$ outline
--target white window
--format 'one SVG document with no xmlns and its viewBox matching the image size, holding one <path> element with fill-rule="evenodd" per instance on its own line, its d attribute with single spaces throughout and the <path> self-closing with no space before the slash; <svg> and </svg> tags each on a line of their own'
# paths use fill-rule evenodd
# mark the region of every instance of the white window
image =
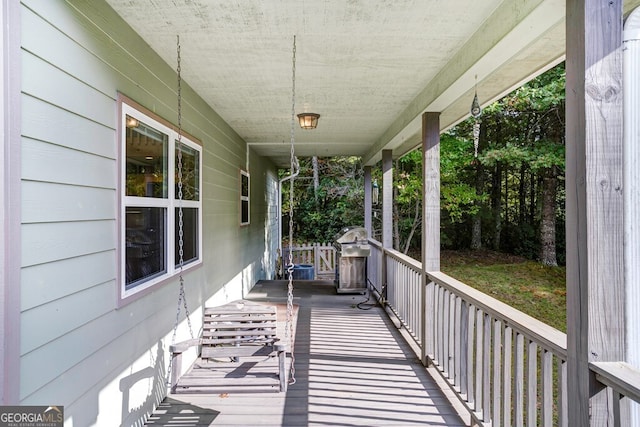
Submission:
<svg viewBox="0 0 640 427">
<path fill-rule="evenodd" d="M 180 266 L 180 247 L 182 251 L 183 269 L 201 263 L 202 243 L 202 204 L 201 200 L 202 164 L 201 146 L 183 135 L 179 138 L 178 133 L 168 123 L 122 96 L 120 105 L 121 109 L 121 228 L 121 255 L 120 300 L 124 299 L 160 283 L 178 273 Z M 179 232 L 182 228 L 182 240 Z"/>
<path fill-rule="evenodd" d="M 248 172 L 241 170 L 240 182 L 241 186 L 240 197 L 240 225 L 248 225 L 250 222 L 250 176 Z"/>
</svg>

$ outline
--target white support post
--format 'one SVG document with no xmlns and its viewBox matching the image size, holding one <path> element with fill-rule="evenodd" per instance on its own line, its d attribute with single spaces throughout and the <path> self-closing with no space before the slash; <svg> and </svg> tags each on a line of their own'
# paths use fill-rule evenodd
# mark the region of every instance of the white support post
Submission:
<svg viewBox="0 0 640 427">
<path fill-rule="evenodd" d="M 372 229 L 372 167 L 370 166 L 364 166 L 364 227 L 367 232 L 368 237 L 373 238 Z"/>
<path fill-rule="evenodd" d="M 428 363 L 427 356 L 433 354 L 433 325 L 434 283 L 427 280 L 427 271 L 440 271 L 440 125 L 438 112 L 425 112 L 422 117 L 423 188 L 422 198 L 423 202 L 422 229 L 422 299 L 421 304 L 422 322 L 422 346 L 421 359 L 424 366 Z"/>
<path fill-rule="evenodd" d="M 638 208 L 640 204 L 640 171 L 637 166 L 640 162 L 640 124 L 637 119 L 640 115 L 640 82 L 638 78 L 640 71 L 640 8 L 636 8 L 627 19 L 624 28 L 624 76 L 623 80 L 624 94 L 624 198 L 625 211 L 624 212 L 625 258 L 626 309 L 627 321 L 626 339 L 627 345 L 627 362 L 640 369 L 640 341 L 636 338 L 640 336 L 640 285 L 640 266 L 637 261 L 640 257 L 640 212 Z M 631 425 L 640 425 L 640 405 L 633 403 L 630 415 Z"/>
<path fill-rule="evenodd" d="M 383 174 L 382 195 L 382 240 L 383 248 L 393 248 L 393 218 L 392 214 L 393 210 L 393 169 L 392 150 L 382 150 L 382 170 Z"/>
<path fill-rule="evenodd" d="M 568 410 L 570 426 L 607 425 L 606 391 L 592 389 L 588 362 L 625 360 L 625 306 L 623 229 L 623 156 L 622 31 L 622 0 L 567 0 L 566 119 L 566 216 L 567 292 Z M 627 425 L 628 418 L 623 414 L 622 425 Z"/>
</svg>

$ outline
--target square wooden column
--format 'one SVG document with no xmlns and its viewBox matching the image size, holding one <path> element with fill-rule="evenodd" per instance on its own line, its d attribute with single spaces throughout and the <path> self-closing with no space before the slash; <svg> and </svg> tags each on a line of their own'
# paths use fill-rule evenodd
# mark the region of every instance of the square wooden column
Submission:
<svg viewBox="0 0 640 427">
<path fill-rule="evenodd" d="M 382 193 L 382 246 L 385 248 L 393 248 L 393 169 L 392 150 L 382 150 L 382 170 L 383 174 Z"/>
<path fill-rule="evenodd" d="M 422 210 L 422 240 L 421 244 L 422 250 L 422 313 L 423 336 L 420 338 L 423 344 L 421 358 L 423 364 L 427 364 L 427 356 L 433 354 L 434 349 L 433 338 L 433 320 L 434 284 L 428 281 L 426 273 L 430 271 L 440 271 L 440 127 L 439 118 L 440 112 L 425 112 L 422 117 L 423 190 L 422 199 L 423 203 Z"/>
<path fill-rule="evenodd" d="M 622 0 L 567 0 L 566 117 L 566 230 L 567 278 L 568 420 L 570 426 L 606 425 L 608 415 L 605 391 L 597 389 L 588 365 L 591 361 L 625 361 L 625 304 L 623 229 L 623 163 L 622 158 L 623 124 L 622 63 Z"/>
<path fill-rule="evenodd" d="M 372 238 L 372 183 L 372 166 L 364 166 L 364 228 L 366 229 L 368 237 Z"/>
</svg>

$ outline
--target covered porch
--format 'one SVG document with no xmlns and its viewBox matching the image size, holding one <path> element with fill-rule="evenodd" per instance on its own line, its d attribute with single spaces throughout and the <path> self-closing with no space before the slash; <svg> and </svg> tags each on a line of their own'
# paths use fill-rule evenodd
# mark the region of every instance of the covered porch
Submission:
<svg viewBox="0 0 640 427">
<path fill-rule="evenodd" d="M 3 306 L 0 396 L 3 404 L 65 405 L 65 423 L 73 426 L 172 424 L 188 413 L 187 425 L 233 424 L 320 425 L 344 424 L 513 425 L 640 425 L 640 417 L 629 401 L 640 401 L 640 295 L 638 191 L 637 111 L 625 116 L 628 88 L 640 99 L 636 72 L 623 77 L 623 24 L 640 0 L 367 1 L 159 1 L 155 0 L 49 1 L 5 2 L 0 18 L 3 24 L 3 164 L 0 263 L 0 297 Z M 567 335 L 553 329 L 440 272 L 440 134 L 468 117 L 470 104 L 476 93 L 484 106 L 562 61 L 566 61 L 566 147 Z M 241 298 L 283 304 L 285 287 L 271 280 L 278 256 L 279 170 L 295 157 L 359 156 L 365 165 L 363 225 L 371 228 L 372 167 L 382 168 L 382 238 L 374 242 L 367 266 L 370 292 L 380 304 L 360 311 L 361 295 L 336 295 L 332 283 L 296 284 L 296 381 L 286 394 L 225 392 L 169 398 L 147 419 L 166 393 L 167 350 L 173 338 L 186 339 L 191 328 L 179 305 L 188 301 L 197 324 L 205 308 Z M 422 260 L 413 260 L 393 250 L 393 160 L 417 148 L 423 153 Z M 164 197 L 133 199 L 127 192 L 127 115 L 134 112 L 163 130 Z M 154 238 L 162 237 L 160 275 L 127 290 L 127 203 L 155 212 L 167 232 L 145 226 Z M 173 254 L 181 252 L 181 196 L 174 195 L 174 142 L 184 133 L 201 141 L 193 144 L 201 177 L 194 175 L 192 238 L 194 261 L 184 272 Z M 296 114 L 320 114 L 317 130 L 297 130 Z"/>
<path fill-rule="evenodd" d="M 452 403 L 455 397 L 438 378 L 433 369 L 425 370 L 415 350 L 403 335 L 407 332 L 391 320 L 380 305 L 369 304 L 357 306 L 367 298 L 358 294 L 337 294 L 332 281 L 305 281 L 294 282 L 297 313 L 295 321 L 295 384 L 290 385 L 287 392 L 279 393 L 277 387 L 263 379 L 265 367 L 246 370 L 240 378 L 232 371 L 223 374 L 213 391 L 202 394 L 175 394 L 168 396 L 149 419 L 146 425 L 228 425 L 255 426 L 262 425 L 303 426 L 338 425 L 401 425 L 458 426 L 469 425 L 469 417 L 458 403 L 458 413 Z M 287 305 L 287 281 L 260 281 L 246 297 L 248 301 Z"/>
<path fill-rule="evenodd" d="M 381 35 L 368 44 L 372 28 L 383 28 L 386 14 L 372 15 L 364 8 L 327 2 L 318 16 L 304 11 L 286 12 L 276 37 L 257 39 L 263 26 L 274 25 L 259 18 L 272 16 L 273 10 L 231 8 L 227 21 L 216 16 L 212 27 L 201 26 L 201 38 L 238 36 L 241 43 L 229 44 L 235 52 L 220 51 L 218 44 L 197 41 L 198 32 L 183 38 L 184 55 L 193 62 L 183 70 L 184 77 L 203 98 L 210 102 L 256 153 L 285 168 L 294 152 L 299 156 L 361 155 L 365 164 L 364 227 L 371 227 L 371 168 L 380 164 L 382 171 L 382 237 L 368 266 L 372 291 L 400 324 L 419 352 L 418 361 L 436 371 L 468 412 L 472 425 L 582 425 L 604 423 L 627 424 L 636 417 L 623 395 L 638 400 L 636 325 L 628 319 L 637 284 L 626 277 L 624 223 L 623 182 L 622 27 L 624 18 L 639 2 L 549 1 L 495 2 L 483 9 L 475 4 L 467 15 L 455 4 L 431 15 L 461 23 L 446 28 L 445 19 L 429 21 L 429 26 L 411 20 L 412 30 L 402 26 L 412 8 L 403 9 Z M 567 336 L 440 273 L 440 133 L 467 117 L 470 100 L 480 91 L 486 104 L 563 60 L 567 62 L 567 246 L 568 332 Z M 416 148 L 423 152 L 422 260 L 411 260 L 392 249 L 393 160 Z M 170 63 L 174 54 L 166 35 L 153 31 L 162 13 L 151 19 L 142 18 L 143 9 L 134 10 L 114 0 L 108 3 Z M 318 130 L 293 137 L 294 115 L 298 110 L 322 116 Z M 289 107 L 288 88 L 280 77 L 292 64 L 291 151 L 282 124 L 289 124 L 289 116 L 278 113 L 285 103 Z M 298 44 L 293 45 L 293 64 L 282 52 L 268 57 L 274 45 L 286 41 L 285 30 L 298 34 Z M 197 48 L 224 59 L 224 67 L 215 68 L 195 57 Z M 412 42 L 425 47 L 437 39 L 440 46 L 429 50 L 437 60 L 414 56 Z M 198 28 L 203 10 L 184 9 L 194 15 L 177 21 L 180 27 Z M 211 80 L 200 77 L 204 69 L 233 91 L 212 91 Z M 266 72 L 254 77 L 247 62 L 256 53 Z M 430 30 L 423 38 L 398 42 L 393 33 L 418 34 L 423 27 Z M 369 57 L 366 52 L 393 52 L 387 63 Z M 402 79 L 404 64 L 412 64 L 413 77 Z M 312 360 L 314 350 L 310 347 L 299 352 Z M 250 28 L 240 36 L 235 29 L 248 23 Z M 422 69 L 427 76 L 426 84 L 418 82 Z M 449 30 L 456 42 L 440 37 Z"/>
<path fill-rule="evenodd" d="M 372 253 L 367 262 L 368 293 L 336 293 L 336 285 L 332 280 L 294 281 L 294 351 L 287 360 L 294 365 L 296 382 L 284 393 L 278 393 L 277 382 L 264 380 L 269 365 L 246 369 L 221 367 L 212 388 L 206 392 L 170 394 L 148 420 L 147 425 L 171 425 L 179 421 L 183 425 L 387 425 L 527 425 L 560 426 L 571 425 L 576 415 L 570 413 L 567 338 L 565 334 L 441 272 L 427 272 L 428 285 L 423 286 L 422 263 L 370 239 Z M 631 414 L 626 412 L 630 401 L 640 402 L 640 373 L 632 365 L 622 362 L 589 363 L 590 374 L 607 398 L 606 415 L 612 425 L 628 425 Z M 286 312 L 287 281 L 265 280 L 257 283 L 245 300 L 279 306 L 280 313 Z M 285 337 L 286 317 L 279 317 L 279 336 Z"/>
</svg>

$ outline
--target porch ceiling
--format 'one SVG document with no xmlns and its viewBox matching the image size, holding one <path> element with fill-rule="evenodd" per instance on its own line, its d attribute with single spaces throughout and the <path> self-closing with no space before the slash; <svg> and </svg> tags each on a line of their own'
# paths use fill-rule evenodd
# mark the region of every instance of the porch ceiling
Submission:
<svg viewBox="0 0 640 427">
<path fill-rule="evenodd" d="M 441 128 L 448 128 L 467 116 L 477 78 L 477 91 L 481 103 L 486 104 L 562 60 L 565 48 L 565 0 L 322 0 L 172 0 L 106 0 L 167 63 L 176 65 L 176 34 L 180 35 L 183 78 L 258 154 L 272 158 L 278 165 L 288 166 L 291 110 L 291 63 L 293 35 L 297 35 L 296 72 L 296 113 L 311 112 L 322 114 L 317 129 L 304 131 L 296 125 L 296 152 L 299 157 L 349 155 L 362 156 L 369 165 L 379 160 L 382 149 L 392 149 L 396 157 L 415 147 L 420 142 L 420 115 L 426 111 L 441 111 Z"/>
</svg>

